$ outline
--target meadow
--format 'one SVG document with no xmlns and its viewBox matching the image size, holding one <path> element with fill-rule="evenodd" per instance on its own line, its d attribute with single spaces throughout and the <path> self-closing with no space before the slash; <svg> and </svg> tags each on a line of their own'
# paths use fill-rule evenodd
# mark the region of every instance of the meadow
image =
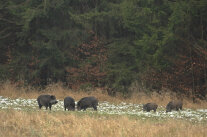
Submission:
<svg viewBox="0 0 207 137">
<path fill-rule="evenodd" d="M 202 137 L 207 136 L 207 108 L 206 101 L 197 100 L 197 103 L 193 103 L 190 99 L 186 98 L 183 99 L 184 105 L 184 109 L 181 111 L 175 111 L 168 113 L 165 112 L 165 106 L 169 100 L 176 99 L 176 95 L 170 94 L 159 95 L 155 93 L 151 94 L 150 96 L 143 93 L 136 93 L 126 99 L 118 95 L 115 97 L 108 96 L 103 90 L 99 89 L 92 91 L 84 92 L 86 91 L 74 91 L 66 89 L 59 85 L 58 84 L 49 86 L 43 91 L 35 91 L 35 89 L 22 88 L 18 88 L 14 85 L 8 84 L 3 84 L 0 90 L 0 137 L 9 136 L 27 136 L 42 137 L 51 136 L 92 137 L 112 136 L 115 137 L 128 137 L 145 136 L 149 137 L 153 136 L 164 137 L 169 136 L 186 137 L 195 137 L 199 136 Z M 98 111 L 97 112 L 92 109 L 88 109 L 85 111 L 64 111 L 63 106 L 63 100 L 65 96 L 71 96 L 77 101 L 82 97 L 94 95 L 99 101 Z M 45 110 L 45 108 L 39 111 L 37 104 L 36 99 L 39 94 L 54 94 L 60 102 L 52 107 L 52 111 Z M 159 106 L 156 112 L 142 112 L 142 104 L 147 102 L 156 102 Z"/>
</svg>

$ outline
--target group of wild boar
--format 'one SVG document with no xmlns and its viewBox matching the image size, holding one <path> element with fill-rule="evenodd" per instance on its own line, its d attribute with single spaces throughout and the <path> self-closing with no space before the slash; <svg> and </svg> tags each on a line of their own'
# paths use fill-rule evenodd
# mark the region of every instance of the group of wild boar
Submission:
<svg viewBox="0 0 207 137">
<path fill-rule="evenodd" d="M 85 110 L 90 107 L 91 107 L 95 110 L 97 111 L 98 101 L 95 97 L 91 96 L 87 97 L 85 97 L 79 100 L 77 104 L 77 110 Z M 37 98 L 38 106 L 39 104 L 39 109 L 43 108 L 41 107 L 44 106 L 46 107 L 47 110 L 49 106 L 50 111 L 52 106 L 52 105 L 58 103 L 58 101 L 57 101 L 55 96 L 53 95 L 41 95 Z M 64 98 L 64 109 L 73 110 L 74 112 L 75 108 L 75 100 L 71 97 L 69 96 Z"/>
<path fill-rule="evenodd" d="M 97 111 L 98 101 L 95 97 L 91 96 L 87 97 L 84 97 L 79 100 L 77 104 L 77 110 L 86 110 L 86 109 L 91 107 L 96 111 Z M 45 106 L 47 110 L 49 106 L 50 111 L 52 106 L 52 105 L 58 103 L 55 96 L 53 95 L 40 95 L 37 99 L 38 104 L 40 109 L 44 106 Z M 171 101 L 167 104 L 166 108 L 166 112 L 171 112 L 173 110 L 177 110 L 175 111 L 182 110 L 182 105 L 183 105 L 182 101 Z M 75 100 L 71 97 L 69 96 L 64 98 L 64 109 L 69 111 L 70 110 L 74 111 L 75 109 Z M 154 110 L 155 113 L 158 106 L 156 103 L 148 103 L 143 105 L 143 111 L 151 112 L 149 111 Z"/>
<path fill-rule="evenodd" d="M 182 110 L 182 105 L 183 105 L 182 101 L 178 100 L 179 101 L 171 101 L 167 104 L 166 108 L 166 112 L 171 112 L 173 110 L 177 110 L 175 111 Z M 144 104 L 143 107 L 143 111 L 151 112 L 149 111 L 154 110 L 155 113 L 158 106 L 156 103 L 146 103 L 148 104 Z"/>
</svg>

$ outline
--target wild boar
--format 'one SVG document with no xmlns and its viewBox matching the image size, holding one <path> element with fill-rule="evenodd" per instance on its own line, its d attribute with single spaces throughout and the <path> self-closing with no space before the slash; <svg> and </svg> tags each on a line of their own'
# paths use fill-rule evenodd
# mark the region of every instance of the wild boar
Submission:
<svg viewBox="0 0 207 137">
<path fill-rule="evenodd" d="M 181 101 L 171 101 L 167 104 L 166 108 L 166 112 L 171 112 L 171 110 L 175 110 L 178 111 L 179 109 L 182 110 L 183 102 Z"/>
<path fill-rule="evenodd" d="M 46 111 L 49 106 L 50 111 L 52 106 L 52 105 L 58 103 L 58 101 L 57 101 L 55 96 L 53 95 L 41 95 L 37 98 L 38 106 L 39 104 L 39 109 L 41 109 L 43 105 L 44 106 L 46 107 Z"/>
<path fill-rule="evenodd" d="M 146 103 L 148 104 L 144 104 L 143 107 L 143 111 L 151 112 L 149 111 L 154 110 L 155 113 L 158 106 L 156 103 Z"/>
<path fill-rule="evenodd" d="M 64 98 L 64 106 L 65 112 L 67 108 L 69 112 L 69 110 L 70 110 L 74 111 L 75 109 L 75 101 L 72 97 L 68 96 L 69 97 Z"/>
<path fill-rule="evenodd" d="M 91 96 L 89 97 L 85 97 L 80 100 L 77 104 L 77 109 L 79 110 L 83 110 L 81 109 L 85 110 L 90 107 L 91 107 L 96 111 L 97 111 L 98 101 L 95 97 Z"/>
</svg>

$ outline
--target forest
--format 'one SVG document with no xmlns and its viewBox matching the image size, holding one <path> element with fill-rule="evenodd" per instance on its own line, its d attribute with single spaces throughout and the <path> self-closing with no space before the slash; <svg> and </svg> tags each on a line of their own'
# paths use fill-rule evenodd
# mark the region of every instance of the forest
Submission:
<svg viewBox="0 0 207 137">
<path fill-rule="evenodd" d="M 10 81 L 16 83 L 20 86 L 30 86 L 43 88 L 49 84 L 60 82 L 64 83 L 64 86 L 71 89 L 88 88 L 102 88 L 107 89 L 109 95 L 115 95 L 116 92 L 121 92 L 124 96 L 131 93 L 135 86 L 139 87 L 146 92 L 156 91 L 161 92 L 163 88 L 194 98 L 206 99 L 207 89 L 207 0 L 0 0 L 0 82 Z"/>
</svg>

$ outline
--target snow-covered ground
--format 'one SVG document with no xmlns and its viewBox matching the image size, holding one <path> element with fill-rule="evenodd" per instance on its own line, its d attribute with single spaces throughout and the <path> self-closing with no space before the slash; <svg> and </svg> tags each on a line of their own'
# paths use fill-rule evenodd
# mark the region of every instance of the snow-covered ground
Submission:
<svg viewBox="0 0 207 137">
<path fill-rule="evenodd" d="M 195 110 L 189 109 L 184 108 L 182 111 L 174 111 L 166 113 L 165 108 L 166 107 L 160 106 L 158 107 L 157 112 L 152 112 L 154 111 L 148 112 L 143 112 L 142 108 L 142 104 L 138 104 L 126 103 L 123 102 L 119 104 L 114 104 L 109 102 L 103 101 L 105 102 L 99 102 L 98 111 L 98 113 L 103 114 L 108 114 L 127 115 L 139 116 L 143 119 L 149 118 L 150 117 L 162 120 L 162 119 L 167 118 L 179 119 L 183 119 L 195 122 L 207 122 L 207 109 L 199 109 Z M 36 99 L 26 99 L 20 98 L 16 99 L 12 99 L 0 96 L 0 109 L 7 109 L 26 110 L 35 110 L 39 111 L 39 110 Z M 64 111 L 63 105 L 63 101 L 59 100 L 58 99 L 59 102 L 55 105 L 52 106 L 52 111 Z M 87 111 L 93 112 L 91 108 Z M 43 109 L 45 110 L 44 106 Z"/>
</svg>

